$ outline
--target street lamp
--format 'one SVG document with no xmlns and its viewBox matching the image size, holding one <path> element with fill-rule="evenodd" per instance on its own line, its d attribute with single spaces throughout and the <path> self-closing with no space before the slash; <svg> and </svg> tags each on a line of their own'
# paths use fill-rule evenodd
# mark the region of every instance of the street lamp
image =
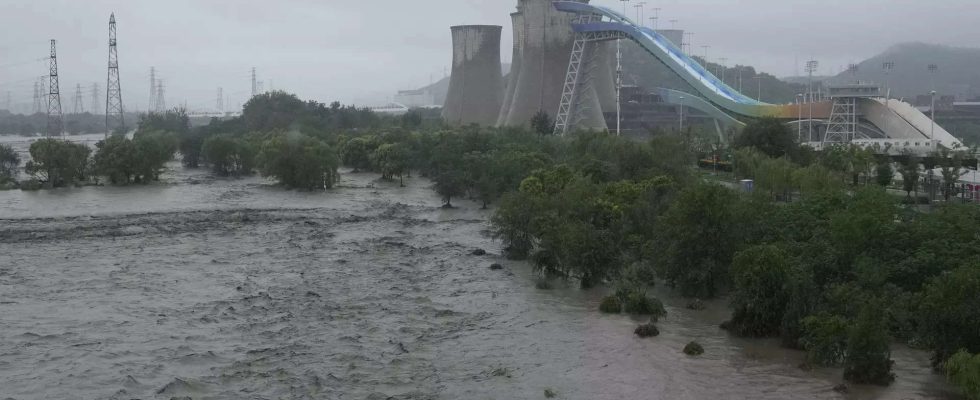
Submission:
<svg viewBox="0 0 980 400">
<path fill-rule="evenodd" d="M 886 91 L 886 100 L 890 99 L 890 81 L 889 77 L 890 73 L 895 67 L 895 62 L 887 61 L 882 64 L 883 69 L 885 72 L 885 77 L 886 83 L 885 81 Z"/>
<path fill-rule="evenodd" d="M 803 99 L 804 95 L 801 93 L 796 94 L 797 99 L 798 117 L 797 123 L 798 127 L 798 140 L 802 145 L 802 111 Z"/>
<path fill-rule="evenodd" d="M 617 39 L 617 56 L 616 79 L 616 113 L 617 117 L 616 128 L 617 137 L 621 135 L 622 109 L 622 74 L 623 70 L 622 61 L 622 52 L 621 39 Z M 626 18 L 627 3 L 631 0 L 620 0 L 623 4 L 623 17 Z"/>
<path fill-rule="evenodd" d="M 710 45 L 703 45 L 701 46 L 704 50 L 704 53 L 703 64 L 706 70 L 708 69 L 708 50 L 710 49 Z"/>
<path fill-rule="evenodd" d="M 683 132 L 684 118 L 684 103 L 685 97 L 680 95 L 679 100 L 680 105 L 679 110 L 680 115 L 679 116 L 679 133 Z"/>
<path fill-rule="evenodd" d="M 813 78 L 813 73 L 816 72 L 819 65 L 818 61 L 814 60 L 809 60 L 806 64 L 806 70 L 808 73 L 808 91 L 807 95 L 809 99 L 809 107 L 808 130 L 808 140 L 813 140 L 813 118 L 812 114 L 813 108 L 813 92 L 812 88 Z"/>
<path fill-rule="evenodd" d="M 931 124 L 930 141 L 935 143 L 935 135 L 934 137 L 936 121 L 935 120 L 936 96 L 937 93 L 934 89 L 931 93 L 932 102 L 931 109 Z"/>
<path fill-rule="evenodd" d="M 648 3 L 644 2 L 639 2 L 633 6 L 637 9 L 637 22 L 641 27 L 643 23 L 643 7 Z"/>
<path fill-rule="evenodd" d="M 671 24 L 671 28 L 672 30 L 676 30 L 676 25 L 678 21 L 677 19 L 672 19 L 669 21 Z"/>
<path fill-rule="evenodd" d="M 654 8 L 653 7 L 654 15 L 654 24 L 653 29 L 655 30 L 657 29 L 656 22 L 658 19 L 659 21 L 659 13 L 662 9 L 658 7 Z"/>
<path fill-rule="evenodd" d="M 722 82 L 726 84 L 727 84 L 726 79 L 727 66 L 727 62 L 728 58 L 723 57 L 718 59 L 721 63 L 722 77 Z"/>
</svg>

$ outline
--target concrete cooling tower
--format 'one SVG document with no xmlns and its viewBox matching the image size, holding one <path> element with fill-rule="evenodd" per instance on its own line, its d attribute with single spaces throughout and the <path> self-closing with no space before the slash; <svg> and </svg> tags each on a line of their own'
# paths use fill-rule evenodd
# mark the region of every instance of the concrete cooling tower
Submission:
<svg viewBox="0 0 980 400">
<path fill-rule="evenodd" d="M 443 117 L 448 123 L 460 125 L 476 124 L 492 126 L 497 122 L 503 99 L 503 83 L 500 54 L 501 26 L 469 25 L 452 27 L 453 51 L 453 66 L 449 89 L 443 111 Z"/>
<path fill-rule="evenodd" d="M 526 126 L 535 113 L 544 110 L 552 119 L 557 115 L 574 37 L 571 27 L 572 14 L 557 11 L 550 0 L 518 0 L 517 12 L 511 16 L 514 26 L 514 59 L 504 103 L 497 122 L 502 126 Z M 592 44 L 585 60 L 597 60 L 584 68 L 589 72 L 583 89 L 587 91 L 580 97 L 583 103 L 578 105 L 582 119 L 576 125 L 583 128 L 606 129 L 598 92 L 609 92 L 603 89 L 612 88 L 612 74 L 604 62 L 607 46 Z"/>
</svg>

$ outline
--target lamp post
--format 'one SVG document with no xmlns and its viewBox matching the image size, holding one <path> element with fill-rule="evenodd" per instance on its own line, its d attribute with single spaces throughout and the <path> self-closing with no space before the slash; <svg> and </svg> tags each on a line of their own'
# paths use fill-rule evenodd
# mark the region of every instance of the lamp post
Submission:
<svg viewBox="0 0 980 400">
<path fill-rule="evenodd" d="M 661 8 L 658 7 L 654 8 L 653 7 L 654 15 L 653 20 L 654 18 L 654 24 L 653 29 L 656 30 L 657 30 L 656 22 L 659 20 L 659 13 L 661 10 Z"/>
<path fill-rule="evenodd" d="M 885 81 L 886 91 L 886 100 L 890 99 L 890 72 L 895 68 L 895 63 L 891 61 L 887 61 L 882 64 L 883 69 L 885 72 L 885 77 L 886 83 Z"/>
<path fill-rule="evenodd" d="M 757 102 L 758 101 L 762 102 L 761 97 L 761 84 L 762 76 L 757 73 L 756 73 L 755 77 L 753 78 L 757 80 L 758 88 Z"/>
<path fill-rule="evenodd" d="M 808 141 L 813 139 L 813 92 L 812 88 L 813 80 L 813 74 L 817 69 L 819 65 L 818 61 L 814 60 L 809 60 L 806 64 L 806 70 L 808 73 L 808 91 L 807 96 L 809 100 L 808 132 Z"/>
<path fill-rule="evenodd" d="M 677 19 L 672 19 L 669 21 L 671 24 L 671 28 L 672 30 L 676 30 L 676 25 L 678 21 Z"/>
<path fill-rule="evenodd" d="M 693 56 L 693 38 L 695 33 L 693 32 L 686 32 L 685 35 L 688 36 L 687 45 L 687 49 L 686 54 L 690 55 L 688 56 Z M 682 47 L 682 52 L 684 52 L 684 50 Z"/>
<path fill-rule="evenodd" d="M 797 123 L 798 127 L 798 140 L 802 145 L 802 110 L 803 94 L 799 93 L 795 96 L 797 97 L 798 119 Z"/>
<path fill-rule="evenodd" d="M 643 24 L 643 7 L 648 3 L 644 2 L 639 2 L 633 6 L 635 7 L 637 11 L 637 22 L 641 27 Z"/>
<path fill-rule="evenodd" d="M 727 66 L 726 66 L 728 58 L 723 57 L 718 59 L 721 62 L 722 80 L 723 83 L 727 84 L 726 79 Z"/>
<path fill-rule="evenodd" d="M 679 113 L 679 133 L 683 132 L 684 120 L 684 102 L 685 98 L 684 96 L 680 96 L 679 98 L 680 102 Z"/>
<path fill-rule="evenodd" d="M 934 145 L 935 139 L 934 133 L 935 131 L 935 118 L 936 98 L 937 93 L 934 89 L 931 93 L 932 102 L 931 109 L 931 125 L 930 140 Z"/>
<path fill-rule="evenodd" d="M 622 108 L 622 74 L 623 70 L 622 61 L 622 52 L 621 39 L 617 39 L 617 56 L 616 79 L 616 113 L 617 117 L 616 128 L 616 132 L 617 136 L 621 136 Z M 623 16 L 626 17 L 627 3 L 631 0 L 620 0 L 623 4 Z"/>
</svg>

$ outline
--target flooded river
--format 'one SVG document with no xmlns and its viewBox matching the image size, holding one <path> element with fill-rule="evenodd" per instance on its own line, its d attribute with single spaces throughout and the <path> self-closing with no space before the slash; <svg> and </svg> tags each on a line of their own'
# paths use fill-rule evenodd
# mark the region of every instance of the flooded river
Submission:
<svg viewBox="0 0 980 400">
<path fill-rule="evenodd" d="M 895 348 L 897 381 L 889 388 L 853 387 L 848 395 L 835 392 L 840 370 L 801 371 L 802 353 L 780 349 L 774 341 L 732 339 L 717 327 L 729 314 L 723 301 L 699 312 L 683 309 L 684 301 L 659 288 L 670 315 L 659 324 L 662 336 L 641 340 L 632 334 L 637 322 L 625 316 L 606 316 L 595 311 L 603 290 L 584 291 L 558 283 L 555 290 L 536 290 L 529 266 L 500 257 L 500 245 L 487 236 L 489 212 L 462 200 L 458 209 L 444 210 L 424 179 L 408 179 L 406 188 L 377 181 L 377 175 L 344 173 L 340 187 L 323 194 L 285 191 L 260 178 L 223 180 L 172 165 L 162 184 L 119 188 L 93 187 L 34 192 L 0 191 L 0 399 L 542 399 L 547 387 L 566 399 L 954 399 L 940 377 L 930 372 L 927 353 Z M 706 355 L 693 358 L 680 353 L 685 343 L 695 339 L 704 344 Z M 475 248 L 487 249 L 487 256 L 471 255 Z M 491 263 L 502 263 L 504 270 L 489 270 Z"/>
</svg>

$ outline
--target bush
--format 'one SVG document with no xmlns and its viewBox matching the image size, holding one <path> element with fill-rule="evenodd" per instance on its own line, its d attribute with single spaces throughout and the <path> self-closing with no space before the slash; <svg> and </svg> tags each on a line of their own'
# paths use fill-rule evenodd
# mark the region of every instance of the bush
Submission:
<svg viewBox="0 0 980 400">
<path fill-rule="evenodd" d="M 20 164 L 20 157 L 14 149 L 8 145 L 0 144 L 0 184 L 17 178 L 17 174 Z"/>
<path fill-rule="evenodd" d="M 623 310 L 629 314 L 640 315 L 649 315 L 652 321 L 656 322 L 667 314 L 662 302 L 658 299 L 647 296 L 646 292 L 641 286 L 627 283 L 621 282 L 615 294 L 623 306 Z"/>
<path fill-rule="evenodd" d="M 980 266 L 968 265 L 935 279 L 925 289 L 921 309 L 920 325 L 923 331 L 922 336 L 934 351 L 933 364 L 939 366 L 955 353 L 962 349 L 975 354 L 980 353 L 980 297 Z"/>
<path fill-rule="evenodd" d="M 980 400 L 980 355 L 973 355 L 965 350 L 961 350 L 950 358 L 945 364 L 945 371 L 950 382 L 957 386 L 969 400 Z"/>
<path fill-rule="evenodd" d="M 659 336 L 660 332 L 653 322 L 649 322 L 651 323 L 644 324 L 637 327 L 634 332 L 636 335 L 642 338 L 654 337 Z"/>
<path fill-rule="evenodd" d="M 205 161 L 211 165 L 214 172 L 219 175 L 223 176 L 248 174 L 252 172 L 256 152 L 253 146 L 245 140 L 223 135 L 209 137 L 203 143 L 201 152 Z"/>
<path fill-rule="evenodd" d="M 73 143 L 56 139 L 40 139 L 31 144 L 30 151 L 32 159 L 26 165 L 25 170 L 37 180 L 53 187 L 61 187 L 78 182 L 84 181 L 86 177 L 89 156 L 91 151 L 88 147 L 82 144 Z"/>
<path fill-rule="evenodd" d="M 776 246 L 764 245 L 750 248 L 737 254 L 734 259 L 731 273 L 734 286 L 731 303 L 734 310 L 730 326 L 732 333 L 743 336 L 766 337 L 779 335 L 787 303 L 786 283 L 789 279 L 790 261 L 786 253 Z"/>
<path fill-rule="evenodd" d="M 810 316 L 803 319 L 802 324 L 804 333 L 800 341 L 807 352 L 806 363 L 824 367 L 839 366 L 844 360 L 847 345 L 848 331 L 848 322 L 845 318 L 835 315 L 822 314 L 815 316 Z"/>
<path fill-rule="evenodd" d="M 96 144 L 97 149 L 94 159 L 94 172 L 99 175 L 104 176 L 113 184 L 125 185 L 133 182 L 142 183 L 158 180 L 160 171 L 167 161 L 171 160 L 177 147 L 177 143 L 173 136 L 162 132 L 139 133 L 132 141 L 124 136 L 112 136 Z"/>
<path fill-rule="evenodd" d="M 704 354 L 704 349 L 697 341 L 692 341 L 685 346 L 683 350 L 684 353 L 691 356 L 698 356 Z"/>
<path fill-rule="evenodd" d="M 618 297 L 614 295 L 610 295 L 603 298 L 599 306 L 599 310 L 604 313 L 619 314 L 622 310 L 622 305 Z"/>
<path fill-rule="evenodd" d="M 893 362 L 890 358 L 890 340 L 887 334 L 887 326 L 882 308 L 879 304 L 875 304 L 878 300 L 873 300 L 864 307 L 850 329 L 844 367 L 844 378 L 849 382 L 859 384 L 872 384 L 886 386 L 894 380 L 894 376 L 891 372 Z"/>
<path fill-rule="evenodd" d="M 311 190 L 322 190 L 332 187 L 337 180 L 337 158 L 335 152 L 325 143 L 311 137 L 296 133 L 290 133 L 277 135 L 263 143 L 259 165 L 263 176 L 274 177 L 282 184 L 291 188 Z"/>
</svg>

